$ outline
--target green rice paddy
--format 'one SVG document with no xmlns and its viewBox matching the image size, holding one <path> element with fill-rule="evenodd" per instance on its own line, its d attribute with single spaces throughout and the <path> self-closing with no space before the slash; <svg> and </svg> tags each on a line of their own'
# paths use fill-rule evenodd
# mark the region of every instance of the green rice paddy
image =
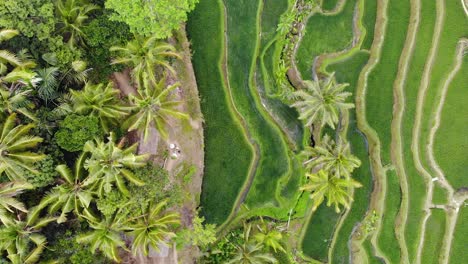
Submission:
<svg viewBox="0 0 468 264">
<path fill-rule="evenodd" d="M 296 246 L 308 257 L 317 261 L 331 263 L 347 263 L 361 256 L 367 263 L 381 263 L 380 255 L 390 263 L 438 263 L 445 237 L 453 237 L 450 263 L 467 263 L 463 248 L 466 238 L 466 208 L 461 207 L 453 236 L 447 236 L 447 226 L 453 218 L 448 217 L 443 206 L 455 207 L 450 192 L 468 186 L 466 178 L 468 139 L 461 131 L 467 131 L 467 108 L 468 56 L 464 57 L 460 69 L 449 85 L 440 117 L 440 125 L 435 134 L 433 150 L 429 143 L 444 85 L 457 60 L 457 43 L 468 36 L 468 17 L 464 12 L 460 1 L 420 1 L 346 0 L 342 10 L 334 14 L 313 13 L 308 19 L 303 37 L 294 59 L 304 79 L 311 79 L 314 59 L 325 53 L 332 59 L 325 61 L 319 76 L 335 72 L 338 81 L 351 84 L 347 89 L 354 94 L 365 85 L 365 98 L 353 97 L 353 101 L 365 99 L 365 115 L 360 117 L 354 108 L 350 111 L 347 135 L 353 154 L 361 159 L 362 165 L 352 175 L 364 186 L 354 190 L 351 210 L 338 214 L 323 205 L 311 215 L 305 195 L 297 202 L 300 194 L 298 187 L 303 183 L 303 169 L 296 155 L 308 141 L 307 131 L 297 119 L 297 113 L 278 98 L 273 72 L 278 53 L 276 29 L 280 15 L 288 9 L 288 1 L 219 0 L 202 0 L 188 22 L 188 28 L 192 42 L 194 66 L 202 100 L 202 109 L 205 120 L 205 172 L 201 202 L 204 214 L 210 222 L 221 223 L 242 217 L 266 216 L 286 221 L 290 210 L 295 210 L 293 217 L 303 222 L 301 239 Z M 433 151 L 435 163 L 447 178 L 448 187 L 436 181 L 437 171 L 431 157 Z M 359 41 L 353 35 L 353 18 L 366 30 Z M 331 11 L 340 0 L 323 0 L 322 10 Z M 373 211 L 380 216 L 368 231 L 365 225 Z M 365 120 L 372 130 L 367 130 L 357 123 L 358 117 Z M 380 160 L 369 151 L 380 145 Z M 360 246 L 359 256 L 350 249 L 351 242 Z M 402 110 L 400 130 L 396 121 L 398 110 Z M 385 192 L 371 193 L 381 183 Z M 412 8 L 420 6 L 415 17 L 410 17 Z M 235 210 L 244 204 L 250 209 Z M 397 76 L 404 76 L 399 87 Z M 408 50 L 411 54 L 407 58 L 402 55 Z M 414 25 L 415 35 L 408 35 Z M 404 105 L 396 107 L 399 99 Z M 426 212 L 431 214 L 425 223 Z M 356 10 L 364 13 L 356 17 Z M 225 65 L 227 76 L 222 73 Z M 226 61 L 220 60 L 225 53 Z M 382 167 L 385 173 L 378 173 Z"/>
<path fill-rule="evenodd" d="M 316 14 L 309 18 L 306 27 L 306 33 L 302 39 L 296 57 L 297 66 L 304 79 L 312 79 L 312 67 L 315 57 L 321 54 L 334 52 L 342 50 L 349 46 L 351 44 L 353 35 L 352 31 L 353 27 L 352 23 L 353 19 L 353 14 L 357 0 L 347 0 L 343 9 L 339 14 L 327 16 L 329 15 Z M 333 32 L 333 34 L 328 33 Z"/>
<path fill-rule="evenodd" d="M 435 139 L 434 151 L 436 158 L 444 172 L 447 172 L 446 176 L 448 180 L 456 189 L 467 186 L 466 175 L 466 164 L 468 164 L 468 155 L 466 155 L 466 149 L 468 149 L 468 136 L 459 136 L 460 131 L 468 131 L 468 122 L 462 118 L 453 120 L 453 115 L 468 116 L 468 105 L 466 102 L 466 88 L 468 84 L 468 56 L 465 56 L 461 68 L 449 86 L 446 101 L 442 113 L 441 120 L 441 124 Z"/>
<path fill-rule="evenodd" d="M 188 26 L 188 30 L 194 52 L 193 61 L 198 86 L 201 96 L 201 107 L 206 123 L 204 127 L 205 139 L 205 166 L 203 188 L 201 197 L 202 213 L 210 223 L 222 223 L 229 215 L 240 190 L 246 178 L 252 154 L 238 121 L 229 106 L 225 84 L 223 80 L 221 66 L 219 62 L 222 55 L 222 10 L 217 0 L 203 0 L 192 14 Z"/>
</svg>

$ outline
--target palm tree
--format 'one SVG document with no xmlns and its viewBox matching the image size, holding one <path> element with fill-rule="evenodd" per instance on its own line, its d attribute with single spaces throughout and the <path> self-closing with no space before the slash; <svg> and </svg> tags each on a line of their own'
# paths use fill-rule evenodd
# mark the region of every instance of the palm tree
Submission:
<svg viewBox="0 0 468 264">
<path fill-rule="evenodd" d="M 337 122 L 338 124 L 339 116 L 339 112 L 354 107 L 353 103 L 345 103 L 346 98 L 350 96 L 351 92 L 342 92 L 349 84 L 337 84 L 333 74 L 330 77 L 323 81 L 305 81 L 306 90 L 300 90 L 293 93 L 293 95 L 299 99 L 290 106 L 296 107 L 300 114 L 299 119 L 306 121 L 306 126 L 309 126 L 316 122 L 320 122 L 322 127 L 327 124 L 334 129 Z"/>
<path fill-rule="evenodd" d="M 73 171 L 65 165 L 58 165 L 56 170 L 61 177 L 60 182 L 61 184 L 51 190 L 52 191 L 45 196 L 40 203 L 39 207 L 42 208 L 49 206 L 49 213 L 52 214 L 61 209 L 61 213 L 57 220 L 58 223 L 64 223 L 67 219 L 67 214 L 72 211 L 79 215 L 83 214 L 88 215 L 92 214 L 88 210 L 90 204 L 93 198 L 93 192 L 83 186 L 83 179 L 85 174 L 85 170 L 83 166 L 87 156 L 85 152 L 75 161 L 74 171 Z"/>
<path fill-rule="evenodd" d="M 73 104 L 75 112 L 84 115 L 92 114 L 98 117 L 103 128 L 107 133 L 109 130 L 109 125 L 115 123 L 115 121 L 120 120 L 130 112 L 131 108 L 123 105 L 117 97 L 119 93 L 115 88 L 114 90 L 110 82 L 108 85 L 101 84 L 95 85 L 86 82 L 84 89 L 80 91 L 71 90 Z"/>
<path fill-rule="evenodd" d="M 59 68 L 55 67 L 50 67 L 46 68 L 40 69 L 36 71 L 37 76 L 40 80 L 36 86 L 36 90 L 39 98 L 40 98 L 46 102 L 46 105 L 50 101 L 56 99 L 58 96 L 58 91 L 59 83 L 57 77 L 59 73 Z"/>
<path fill-rule="evenodd" d="M 150 128 L 154 126 L 159 131 L 163 138 L 167 138 L 166 126 L 168 123 L 168 117 L 170 116 L 181 119 L 188 119 L 188 115 L 178 112 L 175 107 L 181 102 L 170 100 L 170 92 L 178 87 L 180 83 L 176 83 L 164 89 L 165 85 L 165 78 L 163 78 L 157 85 L 156 87 L 152 87 L 147 80 L 143 81 L 144 85 L 138 91 L 138 95 L 129 95 L 129 100 L 136 111 L 127 120 L 124 124 L 124 126 L 129 127 L 127 131 L 138 130 L 142 130 L 144 135 L 144 141 L 146 141 L 148 137 Z"/>
<path fill-rule="evenodd" d="M 237 251 L 235 254 L 226 264 L 258 264 L 273 263 L 277 263 L 277 260 L 270 254 L 264 252 L 264 248 L 262 244 L 250 241 L 250 236 L 252 225 L 250 224 L 244 224 L 244 240 L 242 244 L 235 245 Z"/>
<path fill-rule="evenodd" d="M 117 47 L 115 46 L 110 48 L 111 51 L 118 52 L 119 57 L 113 60 L 112 64 L 124 64 L 133 67 L 132 76 L 138 87 L 142 87 L 144 78 L 149 78 L 151 85 L 157 85 L 156 76 L 156 71 L 157 67 L 163 67 L 175 75 L 175 71 L 168 61 L 169 58 L 181 58 L 179 54 L 176 53 L 176 49 L 168 43 L 158 40 L 156 36 L 152 36 L 145 39 L 141 37 L 137 37 L 133 40 L 127 43 L 125 47 Z"/>
<path fill-rule="evenodd" d="M 170 229 L 171 227 L 180 223 L 179 213 L 166 213 L 162 212 L 168 201 L 163 201 L 155 205 L 149 205 L 145 210 L 142 216 L 136 218 L 133 224 L 131 224 L 129 229 L 134 237 L 132 248 L 132 253 L 136 256 L 140 251 L 147 257 L 149 250 L 149 246 L 158 251 L 160 244 L 167 244 L 164 242 L 176 236 Z"/>
<path fill-rule="evenodd" d="M 56 9 L 58 13 L 59 25 L 59 31 L 69 34 L 68 44 L 73 47 L 78 43 L 84 43 L 83 39 L 85 35 L 81 29 L 85 26 L 85 22 L 89 17 L 89 13 L 94 10 L 99 9 L 98 5 L 90 4 L 82 0 L 57 0 L 56 3 Z"/>
<path fill-rule="evenodd" d="M 349 209 L 350 203 L 353 200 L 349 193 L 350 189 L 354 188 L 358 188 L 362 186 L 361 184 L 351 178 L 341 178 L 334 176 L 329 176 L 331 175 L 324 170 L 320 170 L 317 174 L 310 173 L 306 174 L 309 180 L 309 182 L 300 189 L 311 193 L 310 197 L 313 201 L 313 210 L 315 211 L 318 207 L 323 201 L 326 196 L 327 200 L 327 206 L 331 206 L 333 203 L 336 212 L 340 212 L 340 205 L 342 205 L 347 209 Z"/>
<path fill-rule="evenodd" d="M 37 65 L 33 61 L 29 60 L 26 52 L 21 52 L 17 55 L 10 52 L 6 50 L 0 50 L 0 74 L 5 74 L 8 69 L 8 65 L 12 66 L 16 69 L 23 69 L 21 70 L 33 68 Z M 0 43 L 6 40 L 10 39 L 19 34 L 19 31 L 10 29 L 2 29 L 0 32 Z"/>
<path fill-rule="evenodd" d="M 0 173 L 6 172 L 7 177 L 11 180 L 24 180 L 23 172 L 26 170 L 36 174 L 37 172 L 32 166 L 32 164 L 43 159 L 45 155 L 33 153 L 26 150 L 36 147 L 43 140 L 40 137 L 28 135 L 30 130 L 35 126 L 32 124 L 15 126 L 16 114 L 11 114 L 0 127 L 1 134 L 0 135 Z"/>
<path fill-rule="evenodd" d="M 88 78 L 88 74 L 92 69 L 93 68 L 88 68 L 88 66 L 86 62 L 81 60 L 77 60 L 72 62 L 70 66 L 62 75 L 63 76 L 60 81 L 59 83 L 64 85 L 66 87 L 79 87 L 86 82 Z"/>
<path fill-rule="evenodd" d="M 283 238 L 283 236 L 281 232 L 273 226 L 269 226 L 264 220 L 265 219 L 261 218 L 261 221 L 257 226 L 258 233 L 255 234 L 254 237 L 257 242 L 263 245 L 267 248 L 270 248 L 274 250 L 274 252 L 281 251 L 286 252 L 282 245 L 281 246 L 281 241 Z"/>
<path fill-rule="evenodd" d="M 82 235 L 78 236 L 77 242 L 83 244 L 89 244 L 91 252 L 95 253 L 96 249 L 97 250 L 101 251 L 106 257 L 120 263 L 120 259 L 118 253 L 118 248 L 125 248 L 125 243 L 121 237 L 120 232 L 124 230 L 123 223 L 123 218 L 119 211 L 113 214 L 113 216 L 104 218 L 100 220 L 90 217 L 83 216 L 87 219 L 88 223 L 92 230 Z"/>
<path fill-rule="evenodd" d="M 23 203 L 16 199 L 14 197 L 20 194 L 26 190 L 34 188 L 30 183 L 17 181 L 15 182 L 8 182 L 0 184 L 0 222 L 4 223 L 12 220 L 11 219 L 7 212 L 14 213 L 14 210 L 16 210 L 24 212 L 28 212 Z"/>
<path fill-rule="evenodd" d="M 355 156 L 351 154 L 349 143 L 339 137 L 337 144 L 326 134 L 323 138 L 321 143 L 313 148 L 309 147 L 305 148 L 302 154 L 309 159 L 304 162 L 307 169 L 311 170 L 315 168 L 320 168 L 337 177 L 350 177 L 354 169 L 359 167 L 361 164 L 360 160 Z"/>
<path fill-rule="evenodd" d="M 85 161 L 84 167 L 90 172 L 88 178 L 83 182 L 83 186 L 92 185 L 92 189 L 96 188 L 100 197 L 105 193 L 111 192 L 113 183 L 116 183 L 117 187 L 123 194 L 128 196 L 129 192 L 125 186 L 124 178 L 131 182 L 140 186 L 145 184 L 137 178 L 131 170 L 132 169 L 145 166 L 149 155 L 136 155 L 134 154 L 137 148 L 137 143 L 129 147 L 130 148 L 123 149 L 115 145 L 112 132 L 107 143 L 99 140 L 94 141 L 88 141 L 84 146 L 83 150 L 91 154 L 89 158 Z"/>
<path fill-rule="evenodd" d="M 19 58 L 14 54 L 6 50 L 0 50 L 0 74 L 4 74 L 7 70 L 7 65 L 17 66 L 21 64 L 21 62 Z M 20 33 L 16 30 L 8 29 L 4 29 L 0 30 L 0 43 L 6 40 L 10 39 L 19 34 Z"/>
<path fill-rule="evenodd" d="M 7 114 L 7 115 L 17 113 L 25 116 L 32 120 L 36 120 L 35 116 L 31 111 L 34 105 L 28 98 L 32 91 L 33 90 L 25 90 L 21 91 L 21 90 L 10 91 L 0 86 L 0 115 Z"/>
<path fill-rule="evenodd" d="M 25 221 L 21 220 L 22 219 L 6 221 L 3 227 L 0 228 L 0 251 L 6 251 L 8 257 L 13 264 L 22 264 L 37 263 L 40 256 L 46 245 L 46 237 L 39 233 L 41 229 L 51 222 L 55 221 L 57 219 L 52 217 L 39 218 L 39 211 L 36 207 L 29 212 Z"/>
</svg>

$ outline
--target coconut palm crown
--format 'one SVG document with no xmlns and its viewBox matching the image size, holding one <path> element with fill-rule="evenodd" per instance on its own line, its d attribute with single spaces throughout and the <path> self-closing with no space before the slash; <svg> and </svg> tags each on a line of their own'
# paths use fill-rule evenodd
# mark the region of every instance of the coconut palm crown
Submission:
<svg viewBox="0 0 468 264">
<path fill-rule="evenodd" d="M 135 111 L 127 120 L 124 125 L 124 126 L 128 127 L 128 131 L 137 130 L 143 131 L 144 141 L 146 141 L 149 135 L 150 128 L 155 127 L 162 136 L 163 138 L 167 138 L 168 134 L 166 128 L 168 124 L 168 117 L 173 117 L 181 119 L 188 119 L 188 115 L 180 112 L 175 107 L 181 103 L 178 101 L 171 100 L 171 92 L 179 86 L 179 82 L 169 86 L 164 89 L 166 80 L 164 78 L 159 81 L 156 87 L 150 85 L 147 80 L 144 81 L 144 85 L 138 91 L 138 95 L 129 95 L 129 99 Z"/>
<path fill-rule="evenodd" d="M 82 91 L 71 90 L 74 111 L 83 115 L 91 114 L 97 116 L 100 120 L 101 125 L 107 133 L 111 124 L 115 124 L 117 120 L 120 120 L 130 113 L 131 107 L 123 105 L 121 101 L 117 98 L 119 91 L 113 88 L 111 83 L 107 84 L 108 85 L 100 84 L 94 85 L 90 83 L 86 83 Z"/>
<path fill-rule="evenodd" d="M 83 38 L 84 40 L 85 35 L 82 30 L 91 12 L 99 8 L 99 6 L 92 4 L 86 3 L 86 1 L 78 0 L 57 0 L 55 3 L 59 22 L 58 27 L 61 32 L 69 34 L 68 43 L 71 47 L 75 47 L 77 43 L 84 43 Z"/>
<path fill-rule="evenodd" d="M 0 86 L 0 110 L 1 114 L 11 114 L 15 113 L 23 115 L 32 120 L 36 120 L 36 118 L 32 112 L 34 105 L 28 98 L 30 95 L 32 90 L 27 90 L 19 91 L 21 90 L 14 91 L 10 91 Z"/>
<path fill-rule="evenodd" d="M 293 93 L 294 98 L 295 97 L 299 99 L 290 106 L 297 108 L 299 114 L 299 119 L 305 122 L 306 126 L 310 126 L 314 123 L 320 123 L 321 127 L 327 124 L 334 129 L 339 120 L 339 112 L 348 109 L 355 107 L 352 103 L 346 103 L 346 98 L 350 96 L 352 93 L 343 91 L 349 84 L 337 84 L 333 74 L 330 77 L 324 80 L 316 81 L 305 81 L 306 90 L 299 90 Z"/>
<path fill-rule="evenodd" d="M 43 139 L 39 137 L 29 135 L 29 131 L 35 126 L 32 124 L 15 126 L 16 120 L 16 114 L 11 114 L 0 127 L 0 173 L 5 173 L 10 180 L 24 180 L 23 171 L 29 171 L 33 173 L 38 173 L 32 166 L 35 162 L 42 160 L 45 156 L 41 154 L 37 154 L 29 151 L 28 150 L 37 146 Z"/>
<path fill-rule="evenodd" d="M 0 184 L 0 222 L 4 223 L 8 222 L 12 220 L 12 214 L 17 210 L 23 212 L 29 212 L 26 208 L 23 203 L 14 197 L 20 194 L 26 190 L 33 188 L 33 185 L 23 181 L 24 182 L 18 181 L 8 182 Z"/>
<path fill-rule="evenodd" d="M 125 243 L 122 238 L 121 233 L 124 229 L 122 216 L 119 211 L 118 211 L 111 216 L 102 219 L 98 219 L 91 217 L 84 217 L 87 219 L 88 223 L 92 230 L 77 237 L 77 242 L 83 244 L 89 244 L 91 252 L 95 253 L 94 252 L 98 250 L 103 253 L 104 256 L 117 262 L 121 262 L 120 261 L 118 250 L 120 248 L 125 248 Z"/>
<path fill-rule="evenodd" d="M 352 200 L 352 198 L 349 192 L 352 188 L 357 188 L 362 186 L 361 184 L 351 178 L 341 178 L 333 176 L 325 171 L 321 170 L 317 173 L 308 173 L 307 176 L 309 180 L 305 185 L 301 187 L 301 190 L 311 192 L 310 198 L 313 200 L 313 210 L 316 210 L 321 203 L 327 198 L 327 206 L 331 206 L 333 204 L 336 212 L 340 212 L 340 206 L 343 206 L 348 209 Z"/>
<path fill-rule="evenodd" d="M 133 40 L 128 42 L 125 47 L 111 47 L 110 50 L 118 53 L 120 55 L 112 61 L 112 64 L 124 64 L 132 67 L 132 75 L 134 80 L 138 87 L 141 87 L 144 79 L 149 78 L 151 85 L 156 85 L 156 68 L 161 67 L 169 71 L 175 75 L 175 71 L 168 61 L 171 58 L 182 58 L 176 51 L 175 47 L 168 43 L 158 40 L 156 36 L 152 36 L 147 38 L 137 37 Z"/>
<path fill-rule="evenodd" d="M 361 165 L 360 160 L 355 156 L 351 154 L 349 143 L 339 137 L 336 144 L 328 135 L 325 135 L 319 145 L 313 147 L 307 147 L 301 154 L 308 158 L 304 163 L 307 169 L 312 170 L 316 168 L 320 168 L 332 174 L 337 177 L 350 177 L 352 172 Z"/>
<path fill-rule="evenodd" d="M 39 212 L 38 208 L 34 208 L 29 211 L 26 219 L 13 220 L 5 222 L 3 226 L 0 229 L 0 252 L 6 251 L 8 259 L 14 264 L 30 264 L 37 263 L 40 257 L 46 246 L 46 237 L 38 232 L 44 227 L 57 219 L 52 217 L 39 218 Z"/>
<path fill-rule="evenodd" d="M 135 155 L 137 148 L 137 143 L 127 148 L 122 148 L 114 143 L 113 133 L 112 132 L 108 138 L 108 142 L 104 142 L 100 140 L 92 141 L 88 141 L 84 146 L 83 150 L 91 154 L 89 158 L 85 161 L 84 167 L 88 170 L 89 174 L 88 178 L 83 182 L 83 186 L 87 186 L 90 185 L 92 189 L 96 189 L 100 197 L 105 193 L 111 192 L 114 182 L 118 188 L 124 195 L 128 195 L 129 193 L 125 185 L 124 179 L 126 179 L 132 183 L 139 185 L 144 185 L 144 183 L 135 176 L 131 169 L 145 166 L 149 157 L 149 154 L 141 155 Z"/>
<path fill-rule="evenodd" d="M 53 188 L 41 201 L 39 207 L 44 208 L 48 206 L 49 208 L 49 213 L 52 214 L 60 210 L 61 211 L 60 215 L 57 219 L 58 224 L 67 221 L 67 214 L 73 211 L 76 215 L 80 216 L 82 214 L 87 215 L 91 215 L 90 211 L 88 211 L 89 206 L 93 198 L 93 192 L 84 186 L 83 185 L 83 181 L 87 174 L 84 168 L 84 162 L 89 154 L 90 153 L 82 153 L 75 163 L 73 172 L 67 165 L 62 164 L 57 166 L 56 169 L 60 176 L 60 180 L 61 184 Z"/>
<path fill-rule="evenodd" d="M 156 204 L 151 204 L 146 208 L 141 217 L 139 217 L 131 224 L 129 229 L 134 237 L 134 240 L 132 246 L 132 253 L 136 256 L 141 251 L 146 257 L 149 252 L 149 248 L 152 247 L 153 249 L 158 250 L 161 244 L 167 244 L 166 242 L 171 238 L 175 237 L 175 233 L 171 231 L 171 227 L 175 226 L 180 224 L 180 218 L 178 213 L 168 212 L 163 211 L 168 201 L 163 201 Z"/>
<path fill-rule="evenodd" d="M 264 253 L 264 246 L 260 243 L 253 242 L 251 238 L 252 224 L 244 224 L 243 242 L 235 245 L 237 251 L 234 255 L 226 264 L 260 264 L 277 263 L 278 261 L 269 253 Z"/>
</svg>

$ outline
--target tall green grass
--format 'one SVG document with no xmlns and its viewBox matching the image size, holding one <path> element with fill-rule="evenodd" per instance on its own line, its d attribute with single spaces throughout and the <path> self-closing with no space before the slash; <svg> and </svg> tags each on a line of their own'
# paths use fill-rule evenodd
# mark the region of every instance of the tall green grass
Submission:
<svg viewBox="0 0 468 264">
<path fill-rule="evenodd" d="M 325 203 L 322 203 L 313 214 L 306 228 L 306 232 L 303 239 L 302 244 L 302 251 L 308 256 L 316 260 L 323 262 L 328 262 L 328 252 L 329 246 L 332 241 L 333 232 L 337 223 L 340 215 L 335 212 L 334 207 L 327 207 Z"/>
<path fill-rule="evenodd" d="M 468 236 L 468 207 L 465 206 L 461 208 L 458 216 L 458 220 L 455 228 L 454 235 L 452 243 L 452 248 L 450 254 L 450 263 L 456 264 L 461 263 L 468 263 L 468 256 L 466 246 L 466 240 Z"/>
<path fill-rule="evenodd" d="M 187 27 L 189 37 L 192 43 L 194 69 L 201 98 L 201 107 L 205 122 L 204 128 L 205 146 L 205 165 L 201 199 L 202 213 L 205 217 L 207 222 L 221 224 L 228 216 L 247 175 L 250 162 L 252 158 L 252 154 L 240 127 L 229 106 L 220 68 L 219 62 L 223 51 L 222 42 L 223 26 L 223 11 L 217 0 L 202 0 L 190 15 Z"/>
<path fill-rule="evenodd" d="M 259 161 L 257 166 L 253 183 L 251 186 L 246 202 L 252 208 L 258 206 L 269 204 L 278 204 L 274 196 L 279 179 L 288 172 L 289 166 L 287 151 L 287 147 L 280 132 L 268 118 L 265 112 L 260 109 L 260 104 L 256 89 L 251 82 L 253 72 L 251 68 L 256 58 L 257 40 L 258 36 L 257 29 L 257 13 L 260 1 L 242 0 L 237 1 L 225 1 L 226 11 L 227 9 L 228 66 L 230 87 L 235 106 L 245 120 L 248 128 L 254 141 L 259 147 Z"/>
<path fill-rule="evenodd" d="M 423 213 L 424 200 L 426 196 L 426 186 L 423 176 L 418 173 L 413 161 L 413 154 L 411 150 L 411 146 L 412 132 L 415 120 L 416 105 L 419 87 L 431 45 L 434 29 L 436 17 L 436 1 L 421 1 L 421 10 L 419 27 L 417 31 L 415 47 L 408 71 L 406 82 L 404 88 L 405 99 L 406 99 L 401 131 L 405 170 L 406 170 L 409 194 L 408 218 L 406 223 L 405 236 L 407 244 L 410 262 L 414 262 L 421 230 L 421 224 Z"/>
<path fill-rule="evenodd" d="M 366 35 L 361 47 L 363 49 L 370 49 L 373 43 L 375 26 L 377 11 L 377 1 L 373 0 L 365 0 L 364 7 L 363 25 L 366 29 Z"/>
<path fill-rule="evenodd" d="M 353 34 L 353 15 L 357 0 L 347 0 L 342 11 L 336 15 L 332 16 L 323 15 L 318 13 L 309 18 L 307 22 L 305 35 L 304 35 L 297 52 L 296 59 L 298 68 L 304 79 L 312 79 L 312 68 L 315 57 L 321 54 L 334 52 L 342 50 L 349 46 L 352 42 Z"/>
<path fill-rule="evenodd" d="M 340 0 L 322 0 L 322 9 L 328 11 L 333 10 L 336 6 Z"/>
<path fill-rule="evenodd" d="M 440 250 L 442 247 L 445 230 L 446 220 L 446 214 L 444 210 L 432 210 L 432 214 L 427 221 L 426 231 L 424 243 L 424 247 L 422 253 L 421 259 L 421 263 L 428 264 L 435 264 L 439 263 L 439 258 Z M 453 263 L 458 263 L 457 261 Z"/>
<path fill-rule="evenodd" d="M 460 1 L 444 1 L 446 11 L 443 28 L 440 38 L 440 45 L 434 63 L 431 74 L 430 83 L 424 105 L 424 116 L 422 124 L 421 140 L 421 151 L 425 154 L 425 148 L 428 142 L 428 135 L 432 124 L 432 120 L 437 103 L 440 97 L 440 91 L 449 73 L 452 69 L 455 62 L 456 47 L 459 40 L 464 37 L 468 37 L 468 20 L 464 12 Z M 463 180 L 463 176 L 456 175 L 460 170 L 460 166 L 466 169 L 466 163 L 464 166 L 460 164 L 452 168 L 449 165 L 453 164 L 449 158 L 444 158 L 437 162 L 445 169 L 444 173 L 450 177 L 461 177 Z M 450 129 L 456 129 L 453 125 L 467 120 L 461 116 L 459 109 L 451 108 L 450 119 L 446 121 L 445 126 L 450 126 Z M 457 147 L 450 155 L 462 163 L 466 161 L 466 154 Z M 456 138 L 443 138 L 442 145 L 447 141 L 450 146 L 455 146 L 461 140 Z M 423 164 L 430 168 L 425 158 Z M 444 163 L 448 161 L 448 165 Z"/>
<path fill-rule="evenodd" d="M 462 131 L 468 131 L 468 123 L 466 119 L 468 116 L 468 105 L 465 100 L 468 96 L 468 56 L 465 55 L 462 66 L 450 85 L 442 113 L 440 126 L 435 138 L 434 149 L 434 155 L 441 168 L 445 173 L 448 180 L 452 186 L 456 189 L 463 187 L 468 187 L 468 183 L 466 179 L 466 174 L 468 163 L 468 156 L 467 152 L 468 146 L 468 136 L 463 135 Z"/>
</svg>

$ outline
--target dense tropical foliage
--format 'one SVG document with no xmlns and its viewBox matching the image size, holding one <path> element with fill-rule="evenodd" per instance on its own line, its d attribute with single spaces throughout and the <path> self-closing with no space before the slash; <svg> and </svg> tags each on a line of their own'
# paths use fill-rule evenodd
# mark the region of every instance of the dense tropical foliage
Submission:
<svg viewBox="0 0 468 264">
<path fill-rule="evenodd" d="M 179 28 L 197 1 L 180 1 L 183 6 L 175 9 L 157 8 L 162 11 L 158 16 L 145 12 L 136 15 L 148 15 L 163 20 L 152 20 L 151 31 L 142 32 L 131 20 L 121 18 L 119 3 L 81 0 L 58 0 L 10 1 L 0 1 L 0 257 L 0 264 L 7 260 L 13 263 L 110 263 L 132 255 L 148 255 L 149 251 L 172 247 L 173 241 L 179 231 L 195 240 L 201 237 L 192 234 L 193 228 L 184 224 L 182 229 L 178 212 L 186 198 L 182 193 L 183 186 L 172 179 L 157 158 L 138 152 L 139 143 L 132 135 L 134 130 L 141 130 L 147 139 L 149 129 L 155 128 L 165 137 L 170 129 L 168 118 L 188 119 L 189 115 L 176 107 L 182 102 L 176 97 L 175 88 L 181 88 L 180 83 L 167 84 L 165 76 L 177 77 L 173 62 L 182 57 L 173 45 L 169 44 L 166 38 Z M 129 66 L 137 93 L 126 96 L 119 92 L 119 83 L 110 77 L 115 72 L 120 71 Z M 204 226 L 200 224 L 196 229 L 203 232 Z M 208 231 L 214 236 L 214 226 Z M 161 7 L 170 4 L 157 2 Z M 172 22 L 163 24 L 169 17 Z"/>
</svg>

